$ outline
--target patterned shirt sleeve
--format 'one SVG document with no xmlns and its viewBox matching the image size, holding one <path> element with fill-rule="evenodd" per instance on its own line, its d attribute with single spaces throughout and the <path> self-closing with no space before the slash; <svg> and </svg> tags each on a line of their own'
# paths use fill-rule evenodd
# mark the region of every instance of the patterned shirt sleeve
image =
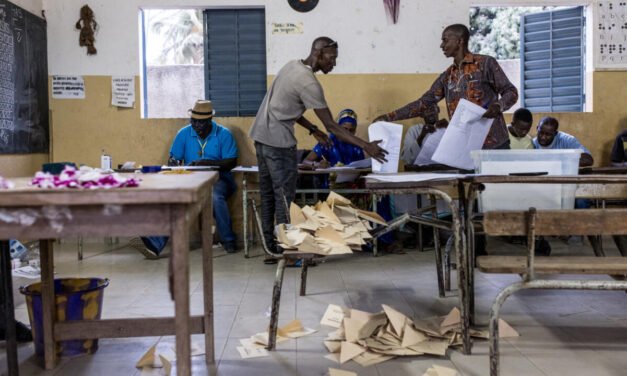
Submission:
<svg viewBox="0 0 627 376">
<path fill-rule="evenodd" d="M 446 72 L 444 72 L 435 80 L 430 89 L 426 92 L 417 100 L 387 114 L 389 120 L 392 121 L 402 120 L 417 117 L 423 115 L 427 109 L 437 106 L 437 103 L 445 97 L 445 80 Z"/>
<path fill-rule="evenodd" d="M 501 105 L 502 111 L 505 111 L 512 107 L 518 100 L 518 89 L 511 83 L 498 63 L 496 59 L 490 57 L 487 59 L 485 72 L 487 78 L 500 96 L 499 102 Z"/>
</svg>

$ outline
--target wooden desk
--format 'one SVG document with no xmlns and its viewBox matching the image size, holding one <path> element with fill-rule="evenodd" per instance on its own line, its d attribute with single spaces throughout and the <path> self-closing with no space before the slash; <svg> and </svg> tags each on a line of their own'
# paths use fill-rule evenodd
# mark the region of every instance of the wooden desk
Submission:
<svg viewBox="0 0 627 376">
<path fill-rule="evenodd" d="M 212 214 L 212 184 L 219 178 L 216 172 L 196 172 L 188 175 L 168 175 L 152 174 L 140 175 L 142 181 L 139 188 L 80 190 L 63 189 L 51 190 L 28 187 L 29 178 L 13 179 L 17 188 L 0 191 L 0 211 L 3 215 L 0 230 L 0 239 L 20 238 L 41 239 L 40 243 L 45 363 L 45 369 L 52 369 L 56 364 L 55 341 L 75 339 L 157 336 L 176 334 L 176 350 L 178 375 L 191 375 L 190 333 L 205 333 L 206 361 L 208 365 L 214 363 L 212 240 L 211 232 Z M 54 317 L 53 252 L 51 239 L 73 236 L 135 236 L 140 235 L 170 235 L 172 243 L 170 266 L 173 276 L 171 287 L 175 302 L 175 317 L 119 319 L 55 322 Z M 190 317 L 188 252 L 190 222 L 197 215 L 201 215 L 202 229 L 204 316 Z"/>
</svg>

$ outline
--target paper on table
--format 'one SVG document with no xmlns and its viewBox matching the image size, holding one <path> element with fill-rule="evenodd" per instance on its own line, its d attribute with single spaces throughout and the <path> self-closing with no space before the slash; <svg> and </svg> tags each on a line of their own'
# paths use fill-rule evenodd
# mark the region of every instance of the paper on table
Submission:
<svg viewBox="0 0 627 376">
<path fill-rule="evenodd" d="M 257 166 L 238 166 L 234 168 L 233 167 L 232 171 L 239 172 L 257 172 L 259 171 L 259 167 Z"/>
<path fill-rule="evenodd" d="M 482 107 L 464 99 L 461 99 L 449 124 L 436 150 L 432 157 L 433 161 L 446 165 L 470 170 L 474 168 L 473 160 L 470 155 L 471 150 L 481 150 L 494 119 L 490 119 L 482 117 L 486 110 Z"/>
<path fill-rule="evenodd" d="M 387 174 L 370 174 L 365 177 L 368 179 L 372 179 L 377 181 L 386 182 L 417 182 L 442 179 L 461 178 L 468 176 L 461 174 L 439 173 L 400 173 L 398 174 L 389 175 Z"/>
<path fill-rule="evenodd" d="M 372 172 L 390 173 L 394 173 L 398 172 L 398 167 L 403 127 L 402 125 L 388 122 L 375 122 L 368 127 L 369 141 L 382 140 L 378 145 L 389 153 L 385 156 L 387 162 L 381 163 L 372 158 Z"/>
<path fill-rule="evenodd" d="M 372 159 L 370 158 L 365 158 L 365 159 L 354 161 L 347 165 L 348 167 L 355 168 L 370 168 L 372 163 Z"/>
<path fill-rule="evenodd" d="M 414 165 L 418 165 L 420 166 L 433 164 L 437 163 L 432 160 L 433 155 L 435 152 L 445 132 L 446 128 L 437 128 L 435 132 L 427 135 L 424 139 L 421 149 L 414 162 Z"/>
</svg>

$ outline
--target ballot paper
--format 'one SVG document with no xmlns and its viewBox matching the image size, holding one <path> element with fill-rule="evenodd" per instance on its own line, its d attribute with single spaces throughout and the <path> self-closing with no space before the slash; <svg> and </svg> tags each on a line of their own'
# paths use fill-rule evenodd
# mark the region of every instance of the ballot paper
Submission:
<svg viewBox="0 0 627 376">
<path fill-rule="evenodd" d="M 447 128 L 437 128 L 435 132 L 427 135 L 424 139 L 419 153 L 415 159 L 414 164 L 419 166 L 435 164 L 436 163 L 432 159 L 433 155 L 438 147 L 443 136 Z"/>
<path fill-rule="evenodd" d="M 469 175 L 458 174 L 444 173 L 400 173 L 391 175 L 389 174 L 370 174 L 366 176 L 366 179 L 370 179 L 383 182 L 417 182 L 433 180 L 444 179 L 448 179 L 463 178 Z"/>
<path fill-rule="evenodd" d="M 446 165 L 469 170 L 474 169 L 474 165 L 470 153 L 473 150 L 480 150 L 489 132 L 491 126 L 494 119 L 490 119 L 482 117 L 486 110 L 482 107 L 463 99 L 461 99 L 449 124 L 436 150 L 432 157 L 433 161 Z"/>
<path fill-rule="evenodd" d="M 268 351 L 264 348 L 255 347 L 251 347 L 237 346 L 237 350 L 242 358 L 245 359 L 261 357 L 269 356 L 269 355 Z"/>
<path fill-rule="evenodd" d="M 374 123 L 368 127 L 369 141 L 382 140 L 378 145 L 389 153 L 385 157 L 388 162 L 381 163 L 372 158 L 372 171 L 380 173 L 397 173 L 399 161 L 402 135 L 403 131 L 403 126 L 399 124 L 379 121 Z"/>
</svg>

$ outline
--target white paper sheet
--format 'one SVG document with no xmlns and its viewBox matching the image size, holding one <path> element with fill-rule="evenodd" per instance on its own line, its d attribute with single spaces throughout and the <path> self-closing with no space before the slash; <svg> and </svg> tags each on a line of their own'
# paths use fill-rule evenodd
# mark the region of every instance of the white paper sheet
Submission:
<svg viewBox="0 0 627 376">
<path fill-rule="evenodd" d="M 468 175 L 458 174 L 436 173 L 401 173 L 399 174 L 390 175 L 386 174 L 370 174 L 365 177 L 368 179 L 372 179 L 377 181 L 386 182 L 416 182 L 432 180 L 454 178 L 462 178 Z"/>
<path fill-rule="evenodd" d="M 84 80 L 82 76 L 52 76 L 52 98 L 57 99 L 85 99 L 85 87 Z"/>
<path fill-rule="evenodd" d="M 348 167 L 357 168 L 370 168 L 371 166 L 371 158 L 365 158 L 365 159 L 354 161 L 347 165 Z"/>
<path fill-rule="evenodd" d="M 135 83 L 134 76 L 112 76 L 112 105 L 114 106 L 132 108 L 134 107 L 135 99 Z"/>
<path fill-rule="evenodd" d="M 259 172 L 259 167 L 257 166 L 238 166 L 233 169 L 232 170 L 232 171 L 237 172 Z"/>
<path fill-rule="evenodd" d="M 432 158 L 446 130 L 445 128 L 439 128 L 433 133 L 429 134 L 424 138 L 421 149 L 414 162 L 414 164 L 419 166 L 435 164 Z"/>
<path fill-rule="evenodd" d="M 433 161 L 446 165 L 466 169 L 474 169 L 474 163 L 469 153 L 473 150 L 480 150 L 482 147 L 494 119 L 488 119 L 482 117 L 486 110 L 480 106 L 463 99 L 461 99 L 449 124 L 432 158 Z"/>
<path fill-rule="evenodd" d="M 377 122 L 370 125 L 368 129 L 369 139 L 370 141 L 381 140 L 380 147 L 386 150 L 389 154 L 386 155 L 387 162 L 381 163 L 372 158 L 372 172 L 389 173 L 394 173 L 398 172 L 398 167 L 403 129 L 403 125 L 386 122 Z"/>
</svg>

